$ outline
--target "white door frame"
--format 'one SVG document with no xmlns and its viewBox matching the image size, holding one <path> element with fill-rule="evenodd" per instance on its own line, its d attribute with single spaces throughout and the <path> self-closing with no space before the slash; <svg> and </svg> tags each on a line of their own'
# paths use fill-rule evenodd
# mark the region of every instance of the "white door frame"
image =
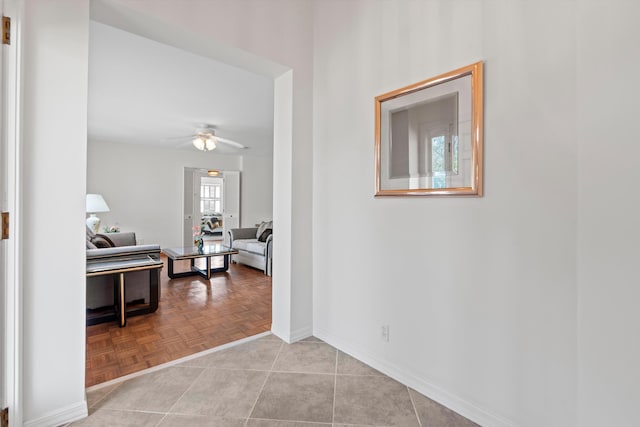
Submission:
<svg viewBox="0 0 640 427">
<path fill-rule="evenodd" d="M 193 175 L 193 183 L 192 210 L 193 214 L 192 221 L 192 227 L 200 227 L 202 221 L 201 217 L 200 204 L 201 198 L 200 194 L 201 182 L 201 178 L 207 176 L 207 174 L 204 170 L 200 169 L 195 169 Z"/>
<path fill-rule="evenodd" d="M 21 372 L 22 348 L 21 320 L 22 308 L 20 254 L 19 245 L 21 232 L 20 217 L 20 146 L 18 142 L 20 137 L 20 69 L 21 21 L 23 4 L 23 0 L 0 0 L 3 14 L 11 18 L 11 45 L 2 45 L 0 68 L 0 147 L 0 158 L 2 174 L 0 178 L 0 209 L 10 213 L 10 231 L 9 238 L 0 244 L 0 264 L 3 268 L 0 274 L 0 302 L 4 315 L 0 320 L 0 339 L 2 340 L 0 360 L 0 403 L 9 409 L 9 427 L 22 426 Z"/>
<path fill-rule="evenodd" d="M 223 171 L 223 205 L 222 209 L 223 217 L 223 240 L 225 245 L 230 246 L 230 242 L 228 232 L 229 229 L 241 227 L 241 186 L 241 171 Z"/>
</svg>

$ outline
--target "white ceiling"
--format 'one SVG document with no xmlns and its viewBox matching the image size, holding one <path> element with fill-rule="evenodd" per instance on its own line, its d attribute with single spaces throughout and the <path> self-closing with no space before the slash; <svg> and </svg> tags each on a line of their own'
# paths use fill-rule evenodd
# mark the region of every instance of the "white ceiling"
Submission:
<svg viewBox="0 0 640 427">
<path fill-rule="evenodd" d="M 265 155 L 272 153 L 273 131 L 273 79 L 235 67 L 96 22 L 90 22 L 88 134 L 90 140 L 148 145 L 195 150 L 186 139 L 178 141 L 165 139 L 193 134 L 199 124 L 215 125 L 217 135 L 236 141 L 251 148 L 239 151 L 219 144 L 215 151 L 221 154 Z"/>
</svg>

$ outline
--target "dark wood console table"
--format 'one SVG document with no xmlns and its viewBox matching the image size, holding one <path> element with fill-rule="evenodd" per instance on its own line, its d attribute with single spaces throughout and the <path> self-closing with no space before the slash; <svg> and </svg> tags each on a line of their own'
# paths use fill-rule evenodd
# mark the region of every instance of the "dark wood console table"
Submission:
<svg viewBox="0 0 640 427">
<path fill-rule="evenodd" d="M 114 320 L 118 321 L 120 327 L 126 326 L 127 316 L 131 316 L 151 313 L 156 311 L 158 307 L 159 297 L 159 273 L 164 264 L 157 255 L 144 254 L 139 256 L 133 256 L 123 259 L 114 259 L 110 260 L 100 259 L 87 261 L 86 270 L 86 277 L 105 275 L 114 275 L 114 311 L 111 313 L 104 314 L 92 319 L 87 318 L 87 325 L 89 325 Z M 124 275 L 128 272 L 139 271 L 148 270 L 150 275 L 150 300 L 148 305 L 127 310 L 126 303 L 126 284 Z"/>
</svg>

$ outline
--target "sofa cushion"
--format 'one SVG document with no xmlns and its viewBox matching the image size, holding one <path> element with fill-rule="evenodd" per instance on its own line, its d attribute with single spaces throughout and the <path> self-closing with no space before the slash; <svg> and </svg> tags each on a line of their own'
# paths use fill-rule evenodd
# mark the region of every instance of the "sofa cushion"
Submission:
<svg viewBox="0 0 640 427">
<path fill-rule="evenodd" d="M 232 246 L 233 249 L 240 250 L 260 255 L 265 255 L 266 247 L 266 243 L 260 242 L 256 239 L 241 239 L 239 240 L 234 240 Z"/>
</svg>

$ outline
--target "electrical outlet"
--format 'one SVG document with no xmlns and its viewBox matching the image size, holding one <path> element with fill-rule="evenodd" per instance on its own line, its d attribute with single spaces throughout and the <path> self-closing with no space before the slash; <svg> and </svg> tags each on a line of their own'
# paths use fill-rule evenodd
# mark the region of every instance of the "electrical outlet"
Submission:
<svg viewBox="0 0 640 427">
<path fill-rule="evenodd" d="M 389 342 L 389 325 L 382 325 L 381 330 L 381 336 L 384 341 Z"/>
</svg>

